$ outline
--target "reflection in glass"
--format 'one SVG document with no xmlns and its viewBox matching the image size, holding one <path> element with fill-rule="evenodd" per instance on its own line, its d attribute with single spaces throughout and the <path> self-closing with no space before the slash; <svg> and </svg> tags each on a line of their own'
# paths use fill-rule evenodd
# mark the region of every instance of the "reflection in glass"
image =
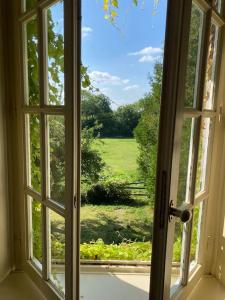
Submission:
<svg viewBox="0 0 225 300">
<path fill-rule="evenodd" d="M 28 170 L 28 185 L 36 191 L 40 193 L 41 193 L 41 172 L 40 159 L 41 161 L 40 154 L 40 116 L 35 114 L 30 114 L 32 115 L 27 115 L 27 120 L 29 136 L 28 135 L 29 146 L 28 144 L 29 149 L 29 153 Z"/>
<path fill-rule="evenodd" d="M 203 18 L 204 16 L 202 11 L 193 3 L 192 7 L 191 22 L 189 40 L 188 56 L 187 65 L 186 81 L 185 92 L 185 107 L 196 107 L 196 90 L 198 82 L 199 65 L 199 61 L 201 46 L 202 35 L 203 23 Z"/>
<path fill-rule="evenodd" d="M 41 203 L 29 197 L 28 201 L 32 202 L 31 203 L 32 215 L 32 250 L 33 248 L 32 255 L 32 259 L 36 265 L 40 268 L 41 268 L 42 262 L 42 230 L 41 211 Z"/>
<path fill-rule="evenodd" d="M 219 0 L 213 0 L 213 5 L 219 13 L 220 11 L 221 13 L 221 2 L 223 1 Z"/>
<path fill-rule="evenodd" d="M 65 219 L 61 216 L 49 209 L 50 224 L 51 244 L 51 268 L 50 273 L 51 271 L 50 279 L 57 289 L 62 292 L 65 293 Z"/>
<path fill-rule="evenodd" d="M 197 169 L 196 182 L 195 192 L 197 194 L 204 191 L 205 190 L 207 174 L 208 160 L 209 151 L 211 135 L 212 127 L 213 124 L 211 119 L 209 118 L 204 118 L 202 121 L 201 125 L 200 138 L 199 150 L 198 157 Z"/>
<path fill-rule="evenodd" d="M 62 0 L 56 4 L 50 7 L 47 11 L 48 38 L 48 103 L 52 105 L 64 105 L 64 17 L 63 10 L 64 10 Z"/>
<path fill-rule="evenodd" d="M 218 37 L 218 27 L 214 24 L 212 23 L 210 28 L 209 45 L 208 50 L 207 65 L 206 70 L 205 85 L 204 89 L 203 108 L 206 109 L 210 109 L 208 110 L 214 109 L 215 85 L 216 65 Z"/>
<path fill-rule="evenodd" d="M 193 212 L 192 227 L 192 237 L 191 242 L 190 261 L 190 272 L 196 264 L 198 260 L 199 238 L 200 239 L 201 216 L 202 204 L 200 205 L 196 205 Z"/>
<path fill-rule="evenodd" d="M 179 172 L 178 190 L 177 201 L 177 206 L 178 206 L 185 202 L 190 202 L 190 182 L 192 169 L 193 147 L 193 139 L 194 129 L 195 119 L 193 118 L 185 118 L 184 121 L 182 130 L 181 141 L 181 149 L 180 153 Z"/>
<path fill-rule="evenodd" d="M 64 116 L 58 115 L 48 115 L 49 138 L 49 151 L 50 173 L 50 198 L 62 205 L 64 204 L 65 184 L 65 131 Z"/>
<path fill-rule="evenodd" d="M 31 20 L 26 24 L 26 55 L 27 55 L 26 59 L 27 61 L 25 62 L 27 66 L 26 73 L 27 71 L 27 86 L 25 88 L 27 92 L 27 104 L 34 106 L 39 105 L 39 78 L 38 71 L 39 73 L 38 66 L 38 32 L 37 19 L 35 18 Z"/>
<path fill-rule="evenodd" d="M 175 285 L 179 285 L 181 281 L 182 271 L 181 267 L 182 263 L 181 262 L 182 256 L 182 252 L 183 230 L 184 228 L 183 223 L 180 222 L 176 220 L 175 223 L 174 241 L 173 246 L 173 253 L 172 264 L 171 283 L 171 287 Z"/>
</svg>

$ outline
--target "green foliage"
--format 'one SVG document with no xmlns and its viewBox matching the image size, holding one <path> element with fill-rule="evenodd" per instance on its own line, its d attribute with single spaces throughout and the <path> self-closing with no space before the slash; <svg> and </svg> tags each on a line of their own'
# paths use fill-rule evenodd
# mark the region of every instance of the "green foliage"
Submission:
<svg viewBox="0 0 225 300">
<path fill-rule="evenodd" d="M 109 22 L 114 23 L 115 19 L 118 15 L 117 9 L 119 8 L 119 1 L 117 0 L 103 0 L 103 9 L 105 13 L 105 19 L 111 21 Z M 138 4 L 138 0 L 131 0 L 131 1 L 136 7 Z"/>
<path fill-rule="evenodd" d="M 30 154 L 31 174 L 31 184 L 34 189 L 40 193 L 41 193 L 41 188 L 40 159 L 40 119 L 38 115 L 30 115 L 29 119 L 30 139 Z"/>
<path fill-rule="evenodd" d="M 83 128 L 82 132 L 81 145 L 81 156 L 82 160 L 81 169 L 81 173 L 82 179 L 81 177 L 82 184 L 85 183 L 89 183 L 89 184 L 97 182 L 99 180 L 101 172 L 102 172 L 105 165 L 99 152 L 94 146 L 95 139 L 94 136 L 94 131 L 98 130 L 99 126 L 94 126 L 94 127 L 87 129 L 88 128 Z"/>
<path fill-rule="evenodd" d="M 37 3 L 37 0 L 25 0 L 26 4 L 26 10 L 33 8 Z"/>
<path fill-rule="evenodd" d="M 185 94 L 185 106 L 188 107 L 193 107 L 193 106 L 195 99 L 196 74 L 198 62 L 198 49 L 200 45 L 201 33 L 201 13 L 194 3 L 192 6 L 191 22 L 189 40 L 188 56 L 187 63 L 186 83 Z"/>
<path fill-rule="evenodd" d="M 65 131 L 64 116 L 49 116 L 49 128 L 50 150 L 50 178 L 51 198 L 63 204 L 65 199 Z"/>
<path fill-rule="evenodd" d="M 133 132 L 138 123 L 140 116 L 140 110 L 138 104 L 131 104 L 120 106 L 115 112 L 110 108 L 111 102 L 109 98 L 102 94 L 91 93 L 91 92 L 83 89 L 82 94 L 82 128 L 90 128 L 94 127 L 96 123 L 101 124 L 101 128 L 98 131 L 101 137 L 133 137 Z"/>
<path fill-rule="evenodd" d="M 51 259 L 54 261 L 60 260 L 63 261 L 65 260 L 65 221 L 64 217 L 61 216 L 54 212 L 55 211 L 50 210 L 49 212 L 50 222 L 51 246 Z"/>
<path fill-rule="evenodd" d="M 86 195 L 87 196 L 82 199 L 85 203 L 97 205 L 103 205 L 101 204 L 110 205 L 131 205 L 135 204 L 135 202 L 132 198 L 131 193 L 127 190 L 126 185 L 125 183 L 113 182 L 102 182 L 94 185 L 87 191 Z"/>
<path fill-rule="evenodd" d="M 137 141 L 140 154 L 139 155 L 138 160 L 140 175 L 143 179 L 146 187 L 151 204 L 152 205 L 154 204 L 155 190 L 155 179 L 156 169 L 158 137 L 159 124 L 160 106 L 161 87 L 162 73 L 162 63 L 156 63 L 154 69 L 154 74 L 150 81 L 151 83 L 151 92 L 139 101 L 142 112 L 140 120 L 135 130 L 135 137 Z"/>
<path fill-rule="evenodd" d="M 57 105 L 62 105 L 64 102 L 64 33 L 59 33 L 56 29 L 58 18 L 63 18 L 63 1 L 61 0 L 55 5 L 60 6 L 60 14 L 57 18 L 57 20 L 54 19 L 51 8 L 47 9 L 48 39 L 48 81 L 49 95 L 48 93 L 49 98 L 48 100 L 50 104 Z"/>
<path fill-rule="evenodd" d="M 38 62 L 38 32 L 37 19 L 32 19 L 32 20 L 28 22 L 26 27 L 27 39 L 27 49 L 28 69 L 27 71 L 29 91 L 28 92 L 28 100 L 30 105 L 38 105 L 40 100 L 39 97 L 39 83 Z"/>
<path fill-rule="evenodd" d="M 139 108 L 137 104 L 129 104 L 121 106 L 115 111 L 114 115 L 117 127 L 117 131 L 116 135 L 118 136 L 125 137 L 133 137 L 134 135 L 134 130 L 136 127 L 139 121 L 141 115 L 140 112 Z"/>
<path fill-rule="evenodd" d="M 115 122 L 113 112 L 110 106 L 111 103 L 109 98 L 102 94 L 95 94 L 91 93 L 88 91 L 82 91 L 81 97 L 82 105 L 81 107 L 82 111 L 82 128 L 91 128 L 95 126 L 97 124 L 101 125 L 101 128 L 99 128 L 98 133 L 99 133 L 101 137 L 106 137 L 115 135 L 114 134 Z"/>
<path fill-rule="evenodd" d="M 118 245 L 114 244 L 106 245 L 102 239 L 99 239 L 95 242 L 85 243 L 80 245 L 80 259 L 103 260 L 132 260 L 145 261 L 149 261 L 151 256 L 151 247 L 150 242 L 123 242 Z"/>
<path fill-rule="evenodd" d="M 33 233 L 33 256 L 41 262 L 42 262 L 42 236 L 41 217 L 41 204 L 38 202 L 34 200 L 32 202 L 32 215 Z"/>
</svg>

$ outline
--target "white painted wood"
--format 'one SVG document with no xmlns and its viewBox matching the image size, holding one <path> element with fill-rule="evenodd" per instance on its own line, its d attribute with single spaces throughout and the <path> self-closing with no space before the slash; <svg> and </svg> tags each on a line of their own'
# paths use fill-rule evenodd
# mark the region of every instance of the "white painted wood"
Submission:
<svg viewBox="0 0 225 300">
<path fill-rule="evenodd" d="M 24 273 L 18 273 L 11 273 L 4 281 L 0 283 L 0 298 L 6 300 L 31 300 L 29 299 L 36 300 L 48 300 L 44 296 L 28 276 Z"/>
<path fill-rule="evenodd" d="M 209 277 L 204 276 L 206 277 L 201 278 L 199 282 L 195 287 L 188 297 L 187 296 L 186 300 L 213 300 L 211 299 L 220 300 L 224 300 L 225 298 L 225 288 L 217 279 L 212 276 L 207 276 Z"/>
</svg>

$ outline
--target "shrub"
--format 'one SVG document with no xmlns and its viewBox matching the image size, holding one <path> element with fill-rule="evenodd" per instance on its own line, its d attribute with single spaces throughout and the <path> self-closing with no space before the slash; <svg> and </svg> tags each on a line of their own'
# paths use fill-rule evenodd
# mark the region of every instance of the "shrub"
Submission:
<svg viewBox="0 0 225 300">
<path fill-rule="evenodd" d="M 108 245 L 104 243 L 103 239 L 99 239 L 95 242 L 85 243 L 80 245 L 80 259 L 97 260 L 130 260 L 149 261 L 151 256 L 151 246 L 150 242 L 132 242 L 126 243 L 124 242 L 120 244 L 112 244 Z"/>
<path fill-rule="evenodd" d="M 88 203 L 86 204 L 101 205 L 131 205 L 135 203 L 134 199 L 132 199 L 132 196 L 130 192 L 126 188 L 126 184 L 124 183 L 112 182 L 105 182 L 103 183 L 98 183 L 92 186 L 91 187 L 86 193 L 87 194 L 83 193 L 82 194 L 81 200 L 83 204 Z"/>
</svg>

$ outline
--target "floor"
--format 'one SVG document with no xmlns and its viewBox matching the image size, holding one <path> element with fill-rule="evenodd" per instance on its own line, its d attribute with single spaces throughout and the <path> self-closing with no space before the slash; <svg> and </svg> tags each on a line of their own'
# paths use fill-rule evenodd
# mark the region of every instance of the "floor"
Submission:
<svg viewBox="0 0 225 300">
<path fill-rule="evenodd" d="M 149 290 L 149 274 L 113 274 L 81 274 L 81 286 L 80 299 L 85 300 L 123 300 L 127 299 L 132 300 L 148 300 L 149 298 L 148 294 Z"/>
</svg>

